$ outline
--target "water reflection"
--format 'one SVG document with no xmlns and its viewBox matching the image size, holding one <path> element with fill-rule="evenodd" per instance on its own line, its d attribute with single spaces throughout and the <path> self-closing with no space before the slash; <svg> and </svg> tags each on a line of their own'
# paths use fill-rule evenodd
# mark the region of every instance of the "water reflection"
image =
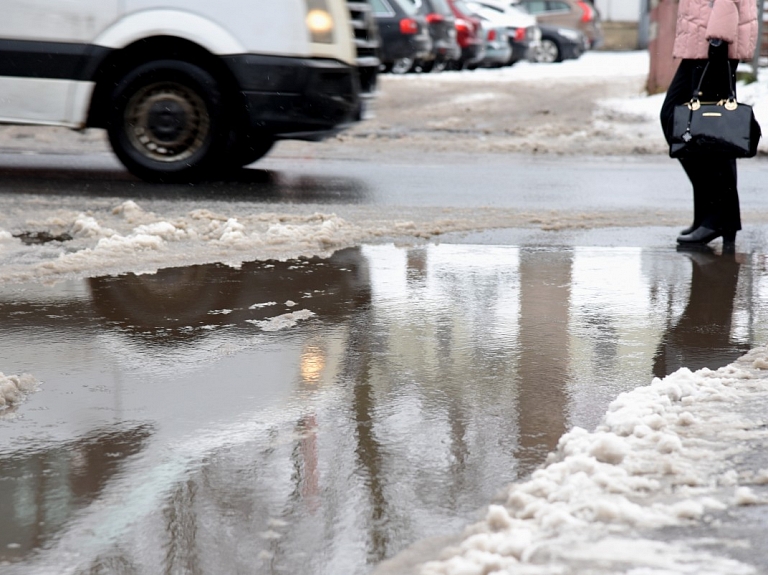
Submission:
<svg viewBox="0 0 768 575">
<path fill-rule="evenodd" d="M 14 373 L 17 354 L 35 355 L 34 373 L 47 373 L 45 388 L 20 410 L 24 420 L 0 422 L 0 505 L 0 534 L 20 534 L 18 541 L 0 537 L 0 559 L 13 559 L 11 575 L 42 573 L 62 556 L 58 541 L 92 541 L 91 528 L 107 520 L 121 525 L 115 536 L 74 557 L 72 572 L 85 574 L 228 573 L 362 574 L 419 538 L 459 531 L 503 486 L 532 472 L 572 424 L 591 425 L 616 395 L 684 365 L 716 367 L 732 360 L 768 333 L 743 330 L 744 319 L 765 326 L 768 273 L 745 257 L 613 249 L 386 245 L 344 250 L 327 259 L 248 263 L 237 269 L 217 264 L 164 270 L 156 274 L 94 278 L 66 293 L 40 287 L 0 291 L 0 359 L 4 370 Z M 312 323 L 265 335 L 252 323 L 305 307 L 318 314 Z M 51 423 L 78 421 L 68 442 L 28 438 Z M 125 430 L 129 419 L 146 422 L 126 440 L 108 435 L 105 419 Z M 70 380 L 58 364 L 77 350 L 82 361 Z M 74 384 L 100 382 L 106 399 Z M 140 502 L 143 510 L 124 520 L 126 501 Z M 65 347 L 51 352 L 51 333 Z M 38 521 L 56 508 L 61 519 Z M 132 490 L 146 481 L 146 493 Z M 109 485 L 112 497 L 100 497 Z"/>
<path fill-rule="evenodd" d="M 708 251 L 691 251 L 684 254 L 691 262 L 691 280 L 688 301 L 680 318 L 668 327 L 663 336 L 653 360 L 653 375 L 663 377 L 682 367 L 687 367 L 694 371 L 705 367 L 715 369 L 729 364 L 748 351 L 751 347 L 748 342 L 734 340 L 732 332 L 733 315 L 741 264 L 736 254 L 725 252 L 719 255 Z"/>
<path fill-rule="evenodd" d="M 518 406 L 520 433 L 520 443 L 516 454 L 521 466 L 521 473 L 528 473 L 541 463 L 544 456 L 555 448 L 558 440 L 566 430 L 568 405 L 567 387 L 571 378 L 569 329 L 571 274 L 573 255 L 572 251 L 522 250 L 520 262 L 520 295 L 518 391 L 519 395 Z"/>
<path fill-rule="evenodd" d="M 152 434 L 152 427 L 143 425 L 129 429 L 106 429 L 96 431 L 70 442 L 40 449 L 22 450 L 0 458 L 0 562 L 18 560 L 40 547 L 44 546 L 58 534 L 79 510 L 88 506 L 96 499 L 112 478 L 118 474 L 128 458 L 140 452 Z"/>
<path fill-rule="evenodd" d="M 339 250 L 329 259 L 313 258 L 285 261 L 248 262 L 237 268 L 220 264 L 163 269 L 152 275 L 127 274 L 115 277 L 101 277 L 88 280 L 94 309 L 109 325 L 152 342 L 175 345 L 181 340 L 205 338 L 212 328 L 228 326 L 242 329 L 281 313 L 307 306 L 326 321 L 337 321 L 345 319 L 347 312 L 368 304 L 370 296 L 366 266 L 359 249 Z"/>
</svg>

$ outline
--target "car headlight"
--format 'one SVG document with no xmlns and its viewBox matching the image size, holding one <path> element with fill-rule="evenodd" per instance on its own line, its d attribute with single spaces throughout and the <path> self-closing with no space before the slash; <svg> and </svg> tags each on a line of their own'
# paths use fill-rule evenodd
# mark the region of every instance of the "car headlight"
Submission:
<svg viewBox="0 0 768 575">
<path fill-rule="evenodd" d="M 558 29 L 558 33 L 562 36 L 572 41 L 578 42 L 580 38 L 581 33 L 575 30 L 563 28 Z"/>
<path fill-rule="evenodd" d="M 311 42 L 329 44 L 334 42 L 334 29 L 335 25 L 326 0 L 306 0 L 307 12 L 305 20 L 306 25 L 311 35 Z"/>
</svg>

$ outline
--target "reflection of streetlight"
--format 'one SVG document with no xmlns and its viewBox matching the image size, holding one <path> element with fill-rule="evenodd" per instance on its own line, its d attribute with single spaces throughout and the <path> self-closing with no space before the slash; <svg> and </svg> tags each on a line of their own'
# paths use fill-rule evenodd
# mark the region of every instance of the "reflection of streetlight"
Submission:
<svg viewBox="0 0 768 575">
<path fill-rule="evenodd" d="M 326 361 L 324 352 L 320 347 L 311 345 L 306 347 L 302 353 L 301 360 L 301 373 L 302 381 L 309 385 L 314 385 L 318 383 L 322 374 Z"/>
</svg>

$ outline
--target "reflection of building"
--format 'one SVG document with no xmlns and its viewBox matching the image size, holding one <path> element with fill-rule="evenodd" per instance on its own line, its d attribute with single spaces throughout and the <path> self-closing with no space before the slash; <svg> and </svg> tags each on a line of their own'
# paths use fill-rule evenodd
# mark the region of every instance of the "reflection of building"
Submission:
<svg viewBox="0 0 768 575">
<path fill-rule="evenodd" d="M 119 474 L 125 460 L 140 452 L 153 432 L 148 426 L 140 426 L 132 429 L 99 430 L 73 441 L 47 448 L 0 457 L 0 559 L 0 563 L 24 557 L 33 550 L 49 543 L 80 509 L 85 508 L 95 500 L 113 476 Z"/>
<path fill-rule="evenodd" d="M 520 265 L 520 308 L 519 331 L 518 400 L 517 416 L 520 428 L 520 442 L 518 457 L 525 472 L 530 472 L 543 461 L 544 456 L 555 448 L 560 437 L 567 429 L 568 385 L 572 377 L 570 360 L 569 329 L 572 252 L 568 250 L 561 251 L 543 250 L 522 250 Z"/>
<path fill-rule="evenodd" d="M 130 333 L 139 334 L 156 342 L 165 341 L 172 345 L 174 338 L 204 337 L 207 331 L 199 329 L 214 326 L 248 327 L 248 321 L 257 321 L 290 311 L 293 306 L 285 304 L 290 301 L 297 306 L 309 305 L 314 313 L 327 321 L 345 317 L 348 305 L 353 309 L 368 302 L 368 275 L 357 249 L 340 250 L 328 259 L 316 258 L 286 261 L 248 262 L 237 268 L 220 264 L 212 264 L 159 270 L 156 274 L 114 276 L 89 279 L 93 306 L 104 320 L 119 326 Z"/>
</svg>

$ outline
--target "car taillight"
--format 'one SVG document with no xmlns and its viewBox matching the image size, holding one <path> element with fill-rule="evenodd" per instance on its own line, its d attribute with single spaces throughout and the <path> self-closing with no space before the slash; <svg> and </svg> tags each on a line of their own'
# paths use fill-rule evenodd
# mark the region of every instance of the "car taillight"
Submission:
<svg viewBox="0 0 768 575">
<path fill-rule="evenodd" d="M 488 41 L 495 41 L 497 36 L 496 30 L 494 29 L 493 29 L 488 32 L 488 36 L 487 37 Z"/>
<path fill-rule="evenodd" d="M 436 13 L 431 13 L 426 16 L 426 21 L 430 24 L 434 24 L 444 22 L 445 18 L 442 14 Z"/>
<path fill-rule="evenodd" d="M 470 23 L 465 20 L 461 19 L 457 19 L 455 22 L 455 26 L 457 30 L 457 31 L 467 33 L 465 32 L 469 32 L 470 28 Z"/>
<path fill-rule="evenodd" d="M 593 9 L 588 3 L 583 0 L 581 0 L 576 3 L 582 11 L 582 15 L 579 21 L 587 23 L 593 20 Z"/>
<path fill-rule="evenodd" d="M 523 42 L 526 38 L 526 32 L 525 28 L 518 28 L 516 29 L 515 30 L 514 37 L 514 41 L 519 42 Z"/>
<path fill-rule="evenodd" d="M 417 34 L 419 31 L 419 26 L 417 21 L 413 19 L 408 18 L 400 20 L 400 32 L 403 34 Z"/>
</svg>

